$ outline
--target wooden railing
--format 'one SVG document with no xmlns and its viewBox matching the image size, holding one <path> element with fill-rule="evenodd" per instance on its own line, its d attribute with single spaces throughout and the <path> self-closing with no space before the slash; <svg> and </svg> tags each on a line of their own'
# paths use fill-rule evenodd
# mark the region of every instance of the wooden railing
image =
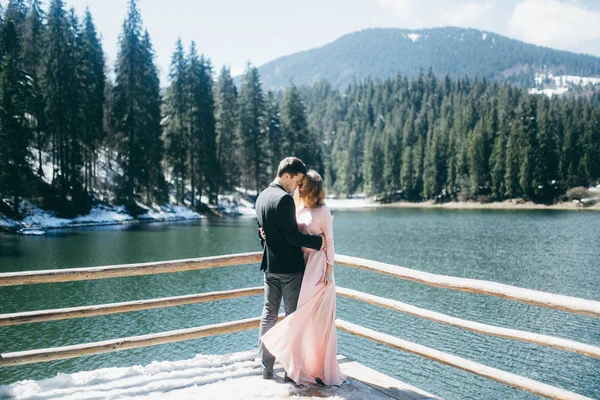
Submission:
<svg viewBox="0 0 600 400">
<path fill-rule="evenodd" d="M 600 302 L 553 294 L 486 281 L 438 275 L 359 258 L 336 255 L 336 264 L 380 273 L 436 287 L 497 296 L 507 299 L 577 314 L 600 318 Z M 9 273 L 0 274 L 0 286 L 7 286 L 124 277 L 206 269 L 255 263 L 260 263 L 261 253 L 244 253 L 225 256 L 100 267 Z M 181 341 L 258 328 L 260 321 L 259 317 L 193 328 L 183 329 L 84 344 L 0 354 L 0 367 L 63 359 Z M 337 319 L 336 324 L 339 329 L 361 337 L 415 354 L 542 396 L 554 399 L 589 399 L 581 395 L 404 340 Z M 226 291 L 108 304 L 5 314 L 0 314 L 0 327 L 30 323 L 78 318 L 191 304 L 263 294 L 263 287 L 255 287 Z M 494 326 L 449 316 L 396 301 L 344 288 L 338 287 L 337 294 L 353 299 L 384 307 L 422 318 L 476 332 L 565 350 L 600 359 L 600 347 L 561 338 Z"/>
</svg>

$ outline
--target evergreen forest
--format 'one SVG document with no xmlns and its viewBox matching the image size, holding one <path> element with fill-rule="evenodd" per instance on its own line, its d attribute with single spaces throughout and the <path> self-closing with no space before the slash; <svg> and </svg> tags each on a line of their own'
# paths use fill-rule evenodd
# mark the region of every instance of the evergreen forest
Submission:
<svg viewBox="0 0 600 400">
<path fill-rule="evenodd" d="M 259 69 L 249 64 L 238 86 L 225 66 L 217 72 L 196 43 L 174 43 L 167 87 L 161 87 L 151 36 L 144 26 L 135 0 L 131 0 L 121 30 L 116 65 L 107 65 L 99 36 L 89 10 L 81 19 L 60 0 L 51 0 L 45 9 L 39 0 L 10 0 L 0 14 L 0 213 L 19 220 L 23 213 L 23 199 L 66 218 L 85 213 L 96 203 L 123 204 L 132 215 L 140 212 L 138 204 L 178 203 L 201 211 L 218 202 L 218 196 L 235 190 L 260 191 L 273 179 L 280 158 L 294 154 L 322 173 L 330 194 L 345 196 L 364 194 L 385 201 L 500 201 L 519 198 L 549 205 L 563 199 L 568 188 L 596 184 L 600 178 L 600 94 L 553 97 L 529 94 L 523 89 L 486 78 L 437 76 L 431 69 L 410 77 L 400 74 L 385 79 L 356 81 L 341 89 L 324 80 L 308 87 L 290 84 L 282 91 L 263 90 Z"/>
</svg>

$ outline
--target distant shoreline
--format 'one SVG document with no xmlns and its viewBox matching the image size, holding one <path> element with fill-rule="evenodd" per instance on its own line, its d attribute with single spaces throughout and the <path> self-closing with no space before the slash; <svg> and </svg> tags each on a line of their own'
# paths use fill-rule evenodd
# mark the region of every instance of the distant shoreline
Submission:
<svg viewBox="0 0 600 400">
<path fill-rule="evenodd" d="M 450 202 L 437 204 L 432 201 L 420 202 L 411 202 L 403 201 L 391 203 L 380 203 L 370 199 L 326 199 L 326 205 L 333 210 L 360 210 L 390 208 L 407 208 L 461 210 L 506 210 L 510 211 L 521 210 L 550 210 L 573 211 L 600 211 L 600 202 L 590 206 L 583 206 L 576 203 L 560 203 L 553 205 L 545 205 L 528 202 L 509 201 L 488 203 L 468 202 Z M 147 223 L 155 222 L 166 223 L 188 221 L 201 219 L 207 216 L 198 214 L 194 216 L 161 218 L 126 219 L 122 220 L 111 219 L 95 221 L 76 222 L 67 220 L 63 223 L 57 224 L 47 223 L 29 224 L 15 223 L 11 226 L 0 224 L 0 232 L 9 233 L 17 233 L 34 235 L 43 234 L 48 230 L 71 229 L 85 227 Z M 247 212 L 240 215 L 222 215 L 229 217 L 255 217 L 248 206 Z"/>
<path fill-rule="evenodd" d="M 436 203 L 432 201 L 418 202 L 410 202 L 404 201 L 389 203 L 380 203 L 368 200 L 358 199 L 339 200 L 333 199 L 325 202 L 333 209 L 353 209 L 376 208 L 416 208 L 439 209 L 462 210 L 492 209 L 493 210 L 558 210 L 581 211 L 585 210 L 600 211 L 600 203 L 589 206 L 583 206 L 578 203 L 559 203 L 551 205 L 536 204 L 532 202 L 524 202 L 510 201 L 486 203 L 470 202 L 458 202 Z"/>
</svg>

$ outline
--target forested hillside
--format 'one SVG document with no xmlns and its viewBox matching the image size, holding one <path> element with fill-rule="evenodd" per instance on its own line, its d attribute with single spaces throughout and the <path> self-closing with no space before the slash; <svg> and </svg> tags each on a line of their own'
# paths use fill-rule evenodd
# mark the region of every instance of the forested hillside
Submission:
<svg viewBox="0 0 600 400">
<path fill-rule="evenodd" d="M 333 42 L 321 47 L 279 58 L 259 67 L 266 89 L 284 89 L 292 80 L 297 86 L 314 84 L 325 78 L 334 86 L 344 89 L 346 85 L 369 78 L 374 80 L 392 78 L 399 73 L 411 78 L 416 76 L 422 71 L 426 72 L 431 68 L 437 76 L 449 75 L 453 78 L 478 77 L 513 83 L 523 87 L 533 87 L 535 83 L 535 73 L 549 73 L 555 75 L 595 76 L 600 78 L 600 58 L 537 46 L 492 33 L 473 29 L 449 27 L 415 30 L 388 28 L 369 29 L 345 35 Z"/>
<path fill-rule="evenodd" d="M 62 0 L 51 0 L 46 12 L 37 1 L 11 0 L 2 14 L 0 25 L 0 213 L 14 219 L 22 218 L 24 200 L 65 217 L 87 213 L 94 204 L 122 204 L 135 216 L 141 205 L 175 203 L 201 210 L 217 201 L 219 195 L 240 188 L 260 192 L 273 178 L 280 158 L 294 154 L 322 173 L 330 192 L 343 196 L 362 192 L 385 199 L 498 201 L 510 198 L 523 198 L 547 204 L 560 200 L 568 188 L 595 183 L 600 177 L 600 94 L 560 99 L 528 94 L 526 90 L 482 78 L 454 78 L 431 71 L 411 77 L 401 74 L 381 81 L 369 80 L 339 89 L 326 80 L 309 87 L 288 86 L 280 92 L 265 91 L 259 70 L 249 64 L 238 88 L 226 67 L 215 73 L 208 57 L 200 53 L 195 44 L 174 43 L 168 86 L 161 89 L 149 32 L 144 27 L 135 0 L 131 0 L 122 28 L 113 79 L 107 78 L 103 50 L 89 11 L 80 20 L 72 10 L 66 11 Z M 593 71 L 593 64 L 582 64 L 581 73 Z"/>
<path fill-rule="evenodd" d="M 490 200 L 499 201 L 510 198 L 524 198 L 543 203 L 551 203 L 559 199 L 568 188 L 597 182 L 600 177 L 600 96 L 566 100 L 531 94 L 512 86 L 484 80 L 438 78 L 432 72 L 410 79 L 401 75 L 377 84 L 372 81 L 352 85 L 343 92 L 333 89 L 329 83 L 323 82 L 304 91 L 311 130 L 321 134 L 322 153 L 327 155 L 325 166 L 325 178 L 334 192 L 348 194 L 359 192 L 385 197 L 402 198 L 414 201 L 433 199 L 440 201 L 455 200 Z"/>
</svg>

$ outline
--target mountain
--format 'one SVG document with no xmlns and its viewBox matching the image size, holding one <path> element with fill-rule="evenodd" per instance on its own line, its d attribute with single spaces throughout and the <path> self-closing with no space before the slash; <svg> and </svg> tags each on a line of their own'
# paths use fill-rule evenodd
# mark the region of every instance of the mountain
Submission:
<svg viewBox="0 0 600 400">
<path fill-rule="evenodd" d="M 413 30 L 390 28 L 373 28 L 345 35 L 333 42 L 321 47 L 278 58 L 258 68 L 265 89 L 284 89 L 291 81 L 298 85 L 311 85 L 323 79 L 327 80 L 334 86 L 342 87 L 356 80 L 360 81 L 366 78 L 383 79 L 394 76 L 398 73 L 411 77 L 418 75 L 420 71 L 427 72 L 430 67 L 438 77 L 448 74 L 452 77 L 475 76 L 512 83 L 526 87 L 536 87 L 536 74 L 565 75 L 587 77 L 600 77 L 600 57 L 574 53 L 537 46 L 488 32 L 472 29 L 447 27 Z"/>
</svg>

